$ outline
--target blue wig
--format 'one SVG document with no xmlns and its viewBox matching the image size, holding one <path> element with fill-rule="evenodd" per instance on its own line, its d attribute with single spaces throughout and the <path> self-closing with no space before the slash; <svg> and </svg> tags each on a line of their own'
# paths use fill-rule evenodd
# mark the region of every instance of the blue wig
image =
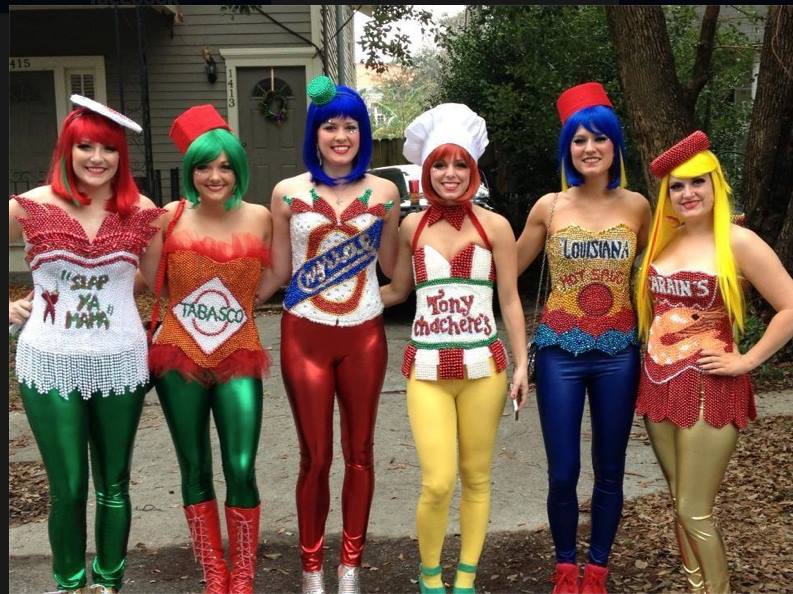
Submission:
<svg viewBox="0 0 793 594">
<path fill-rule="evenodd" d="M 311 102 L 308 110 L 303 147 L 303 161 L 312 176 L 312 180 L 331 186 L 341 183 L 356 181 L 364 176 L 370 164 L 372 153 L 372 135 L 368 111 L 363 100 L 357 92 L 347 86 L 337 85 L 335 95 L 331 101 L 321 105 Z M 349 175 L 342 178 L 332 178 L 323 171 L 319 161 L 317 147 L 317 131 L 322 123 L 334 117 L 350 117 L 358 122 L 359 132 L 359 151 L 353 163 L 353 167 Z"/>
<path fill-rule="evenodd" d="M 613 189 L 617 187 L 626 185 L 623 157 L 625 150 L 620 120 L 610 107 L 596 105 L 581 109 L 570 116 L 564 124 L 559 136 L 558 156 L 560 164 L 563 190 L 568 186 L 581 186 L 584 181 L 579 171 L 573 166 L 570 151 L 570 145 L 579 126 L 583 126 L 587 130 L 594 134 L 605 134 L 612 142 L 615 148 L 614 157 L 610 170 L 608 188 Z"/>
</svg>

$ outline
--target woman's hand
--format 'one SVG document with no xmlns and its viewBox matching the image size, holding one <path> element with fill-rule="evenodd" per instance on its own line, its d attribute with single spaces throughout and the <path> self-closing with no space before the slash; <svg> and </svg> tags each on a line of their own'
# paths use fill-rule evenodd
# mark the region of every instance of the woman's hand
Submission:
<svg viewBox="0 0 793 594">
<path fill-rule="evenodd" d="M 15 324 L 22 327 L 30 316 L 32 311 L 32 306 L 33 290 L 25 297 L 15 301 L 9 301 L 9 324 Z"/>
<path fill-rule="evenodd" d="M 523 408 L 526 404 L 528 400 L 529 385 L 528 382 L 528 371 L 526 365 L 522 365 L 515 368 L 513 372 L 511 388 L 509 395 L 511 399 L 516 400 L 519 408 Z"/>
<path fill-rule="evenodd" d="M 703 349 L 700 353 L 701 357 L 697 361 L 699 368 L 706 373 L 717 375 L 734 376 L 742 375 L 752 370 L 755 366 L 750 363 L 745 355 L 743 355 L 736 350 L 732 352 L 724 352 L 711 349 Z"/>
</svg>

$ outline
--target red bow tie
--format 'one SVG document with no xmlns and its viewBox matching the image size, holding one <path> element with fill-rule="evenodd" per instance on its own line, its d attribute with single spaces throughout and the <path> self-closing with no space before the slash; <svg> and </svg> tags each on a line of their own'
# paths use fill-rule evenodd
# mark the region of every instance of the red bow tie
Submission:
<svg viewBox="0 0 793 594">
<path fill-rule="evenodd" d="M 449 206 L 432 204 L 428 207 L 427 221 L 427 225 L 430 226 L 443 219 L 453 226 L 456 230 L 460 230 L 464 221 L 467 211 L 470 207 L 470 203 L 466 202 L 465 204 L 461 204 Z"/>
</svg>

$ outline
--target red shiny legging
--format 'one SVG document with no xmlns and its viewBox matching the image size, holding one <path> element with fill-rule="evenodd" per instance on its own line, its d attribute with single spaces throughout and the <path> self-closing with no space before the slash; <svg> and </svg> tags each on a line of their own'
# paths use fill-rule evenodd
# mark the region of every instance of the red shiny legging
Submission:
<svg viewBox="0 0 793 594">
<path fill-rule="evenodd" d="M 345 473 L 342 494 L 343 534 L 340 562 L 349 566 L 360 566 L 374 487 L 373 436 L 378 404 L 387 362 L 387 348 L 382 316 L 355 326 L 330 326 L 318 323 L 284 312 L 281 324 L 281 372 L 293 413 L 301 451 L 300 471 L 296 488 L 296 497 L 303 571 L 317 571 L 322 568 L 325 524 L 329 508 L 329 475 L 333 451 L 333 426 L 334 394 L 338 395 L 341 429 L 341 442 L 345 463 Z"/>
</svg>

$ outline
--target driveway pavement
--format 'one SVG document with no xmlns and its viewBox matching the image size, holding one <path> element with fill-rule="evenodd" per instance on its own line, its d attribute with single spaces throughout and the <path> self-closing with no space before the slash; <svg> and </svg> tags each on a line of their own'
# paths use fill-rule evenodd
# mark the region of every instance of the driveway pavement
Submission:
<svg viewBox="0 0 793 594">
<path fill-rule="evenodd" d="M 421 478 L 407 418 L 404 394 L 405 381 L 400 372 L 402 353 L 410 328 L 404 319 L 387 321 L 389 365 L 380 404 L 375 440 L 376 488 L 368 533 L 373 536 L 415 536 L 414 510 Z M 188 546 L 188 534 L 181 507 L 179 473 L 170 437 L 154 391 L 147 395 L 137 438 L 133 463 L 131 494 L 134 509 L 129 547 Z M 298 470 L 298 446 L 290 409 L 279 372 L 280 316 L 277 312 L 256 318 L 264 344 L 271 346 L 272 373 L 266 381 L 262 436 L 257 461 L 258 483 L 263 502 L 262 538 L 298 532 L 293 493 Z M 533 399 L 514 422 L 509 401 L 500 425 L 493 465 L 491 530 L 526 530 L 546 526 L 546 466 L 536 407 Z M 9 529 L 10 564 L 9 592 L 43 592 L 52 588 L 46 522 L 40 521 Z M 663 489 L 663 480 L 640 422 L 635 419 L 627 456 L 626 499 Z M 344 468 L 337 436 L 331 478 L 331 508 L 327 524 L 328 534 L 341 532 L 340 495 Z M 757 400 L 760 415 L 793 414 L 792 392 L 767 393 Z M 590 431 L 586 413 L 582 431 L 582 469 L 579 491 L 582 502 L 591 491 L 593 478 L 589 459 Z M 9 417 L 9 440 L 15 439 L 30 432 L 23 412 L 10 412 Z M 13 572 L 15 558 L 44 555 L 35 572 L 18 575 Z M 10 452 L 11 462 L 39 460 L 38 451 L 32 439 L 29 445 Z M 224 494 L 217 439 L 213 431 L 216 486 L 220 502 Z M 456 496 L 450 516 L 449 532 L 458 531 Z M 93 529 L 88 530 L 88 551 L 94 551 Z M 93 526 L 94 503 L 90 499 L 88 525 Z"/>
</svg>

